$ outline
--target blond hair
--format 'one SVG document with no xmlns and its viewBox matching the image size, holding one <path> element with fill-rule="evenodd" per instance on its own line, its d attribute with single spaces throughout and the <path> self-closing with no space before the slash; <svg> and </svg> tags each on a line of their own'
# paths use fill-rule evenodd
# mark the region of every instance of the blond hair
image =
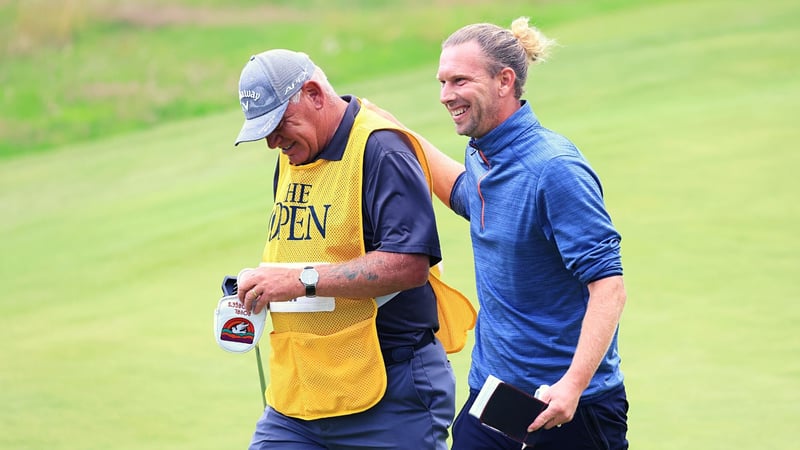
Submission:
<svg viewBox="0 0 800 450">
<path fill-rule="evenodd" d="M 465 26 L 450 35 L 442 44 L 442 48 L 458 45 L 473 41 L 477 43 L 486 57 L 486 69 L 492 76 L 496 75 L 505 67 L 511 68 L 516 73 L 515 90 L 515 95 L 517 99 L 521 98 L 527 78 L 528 65 L 545 61 L 556 41 L 546 37 L 539 29 L 529 25 L 529 17 L 519 17 L 512 22 L 510 29 L 504 29 L 496 25 L 487 23 L 480 23 Z"/>
</svg>

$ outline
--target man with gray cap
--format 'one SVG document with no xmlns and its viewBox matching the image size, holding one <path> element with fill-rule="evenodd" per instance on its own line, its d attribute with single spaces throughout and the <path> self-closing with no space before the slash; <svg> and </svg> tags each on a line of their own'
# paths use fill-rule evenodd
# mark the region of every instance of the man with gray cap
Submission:
<svg viewBox="0 0 800 450">
<path fill-rule="evenodd" d="M 429 184 L 427 163 L 416 139 L 364 107 L 356 96 L 338 96 L 322 71 L 304 54 L 277 48 L 251 57 L 240 75 L 239 98 L 246 120 L 234 144 L 265 139 L 268 147 L 279 151 L 273 183 L 274 201 L 261 265 L 240 275 L 238 295 L 249 311 L 269 308 L 274 331 L 270 334 L 270 382 L 265 394 L 268 405 L 257 426 L 249 449 L 409 449 L 445 449 L 448 430 L 455 413 L 454 376 L 444 347 L 435 334 L 439 327 L 436 304 L 453 291 L 442 290 L 441 282 L 429 274 L 441 257 Z M 283 302 L 333 298 L 332 307 L 287 313 Z"/>
</svg>

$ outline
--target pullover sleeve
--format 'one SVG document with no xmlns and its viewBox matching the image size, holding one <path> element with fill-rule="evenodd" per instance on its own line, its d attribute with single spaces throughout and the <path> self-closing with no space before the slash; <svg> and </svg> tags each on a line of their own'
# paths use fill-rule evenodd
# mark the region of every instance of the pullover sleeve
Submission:
<svg viewBox="0 0 800 450">
<path fill-rule="evenodd" d="M 565 265 L 582 283 L 586 284 L 602 278 L 622 274 L 620 247 L 621 236 L 614 227 L 605 206 L 600 180 L 584 159 L 570 156 L 559 156 L 548 162 L 537 185 L 537 195 L 542 206 L 540 220 L 547 238 L 556 243 Z"/>
</svg>

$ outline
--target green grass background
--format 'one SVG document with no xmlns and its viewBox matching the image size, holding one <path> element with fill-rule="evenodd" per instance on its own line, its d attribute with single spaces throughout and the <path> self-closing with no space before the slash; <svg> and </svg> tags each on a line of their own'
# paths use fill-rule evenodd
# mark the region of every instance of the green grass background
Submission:
<svg viewBox="0 0 800 450">
<path fill-rule="evenodd" d="M 243 120 L 234 96 L 239 72 L 248 55 L 275 45 L 305 49 L 324 67 L 341 93 L 356 93 L 380 104 L 459 159 L 465 146 L 439 103 L 435 75 L 440 41 L 462 24 L 484 20 L 506 25 L 525 14 L 562 45 L 548 62 L 531 70 L 527 94 L 544 124 L 572 138 L 603 178 L 607 205 L 623 237 L 623 254 L 629 299 L 622 321 L 620 343 L 631 405 L 629 440 L 635 449 L 795 449 L 794 425 L 800 417 L 800 259 L 797 109 L 800 102 L 800 7 L 794 1 L 690 1 L 510 2 L 499 9 L 483 2 L 272 2 L 268 12 L 262 2 L 174 1 L 191 20 L 163 24 L 131 19 L 109 6 L 120 2 L 34 2 L 0 2 L 0 43 L 5 43 L 0 66 L 0 280 L 5 288 L 0 303 L 0 405 L 0 449 L 213 449 L 246 447 L 261 409 L 255 355 L 226 354 L 216 346 L 210 326 L 222 276 L 258 262 L 271 200 L 271 177 L 275 154 L 260 144 L 231 145 Z M 475 299 L 466 223 L 437 205 L 447 280 Z M 459 377 L 459 403 L 465 398 L 469 350 L 452 356 Z"/>
</svg>

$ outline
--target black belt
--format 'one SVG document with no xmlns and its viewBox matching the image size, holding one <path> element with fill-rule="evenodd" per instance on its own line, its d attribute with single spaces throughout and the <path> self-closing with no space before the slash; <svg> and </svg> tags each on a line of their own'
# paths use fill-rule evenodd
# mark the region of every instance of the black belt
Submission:
<svg viewBox="0 0 800 450">
<path fill-rule="evenodd" d="M 406 361 L 413 358 L 415 350 L 418 350 L 434 341 L 434 334 L 432 330 L 427 330 L 420 341 L 414 345 L 400 346 L 387 349 L 381 349 L 385 366 L 386 366 Z"/>
</svg>

